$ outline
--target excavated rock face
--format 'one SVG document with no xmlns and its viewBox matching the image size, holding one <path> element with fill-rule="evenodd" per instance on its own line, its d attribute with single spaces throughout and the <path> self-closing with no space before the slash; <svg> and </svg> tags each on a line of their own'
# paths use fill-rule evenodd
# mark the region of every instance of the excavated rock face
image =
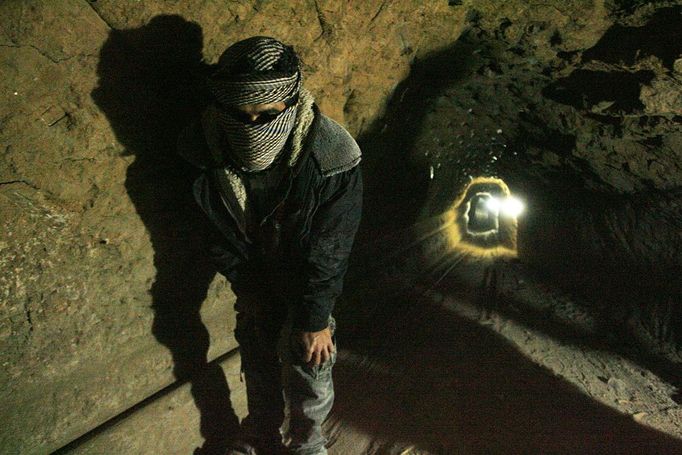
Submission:
<svg viewBox="0 0 682 455">
<path fill-rule="evenodd" d="M 178 131 L 202 110 L 201 78 L 228 44 L 250 35 L 272 35 L 294 46 L 302 58 L 306 84 L 324 111 L 361 139 L 365 154 L 369 220 L 400 226 L 444 212 L 462 192 L 470 176 L 499 176 L 528 201 L 528 213 L 519 226 L 519 256 L 524 263 L 544 269 L 552 279 L 598 303 L 598 309 L 656 351 L 675 361 L 680 344 L 680 258 L 682 118 L 681 6 L 676 2 L 566 0 L 561 2 L 496 1 L 492 0 L 348 2 L 327 0 L 253 1 L 118 2 L 109 0 L 45 2 L 24 0 L 0 3 L 0 142 L 0 404 L 0 448 L 9 453 L 48 452 L 58 448 L 167 385 L 207 369 L 206 362 L 234 348 L 230 287 L 202 261 L 204 225 L 189 195 L 190 172 L 173 154 Z M 224 377 L 194 386 L 197 406 L 221 423 L 210 431 L 229 431 L 235 416 L 223 415 L 224 403 L 208 403 L 200 390 L 224 390 Z M 208 438 L 210 425 L 202 421 L 202 436 Z"/>
</svg>

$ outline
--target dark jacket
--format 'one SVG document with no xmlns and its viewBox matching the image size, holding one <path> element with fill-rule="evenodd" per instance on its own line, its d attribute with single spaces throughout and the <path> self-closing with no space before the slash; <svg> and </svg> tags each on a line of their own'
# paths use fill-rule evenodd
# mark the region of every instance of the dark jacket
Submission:
<svg viewBox="0 0 682 455">
<path fill-rule="evenodd" d="M 201 171 L 193 186 L 194 198 L 217 230 L 210 242 L 210 256 L 218 271 L 230 281 L 235 293 L 268 291 L 283 294 L 294 307 L 294 327 L 307 331 L 318 331 L 325 328 L 334 304 L 341 293 L 352 245 L 360 221 L 362 201 L 362 180 L 359 166 L 360 150 L 353 138 L 338 124 L 322 114 L 313 106 L 314 117 L 300 148 L 300 155 L 281 185 L 281 201 L 275 211 L 265 218 L 255 234 L 245 228 L 247 222 L 238 202 L 240 195 L 234 181 L 226 182 L 224 166 L 211 147 L 205 128 L 199 123 L 192 125 L 181 134 L 178 150 L 182 156 Z"/>
</svg>

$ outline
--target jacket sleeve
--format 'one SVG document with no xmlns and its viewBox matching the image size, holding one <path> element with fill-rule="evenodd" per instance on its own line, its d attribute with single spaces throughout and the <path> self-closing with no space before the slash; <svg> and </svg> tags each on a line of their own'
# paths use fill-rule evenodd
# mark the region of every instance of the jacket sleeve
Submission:
<svg viewBox="0 0 682 455">
<path fill-rule="evenodd" d="M 344 278 L 348 265 L 351 250 L 360 221 L 362 208 L 362 178 L 359 165 L 347 171 L 326 178 L 322 192 L 322 203 L 313 217 L 309 240 L 309 250 L 305 252 L 304 287 L 302 297 L 302 304 L 297 307 L 294 319 L 294 328 L 310 332 L 323 330 L 328 324 L 328 320 L 336 300 L 342 292 Z"/>
<path fill-rule="evenodd" d="M 245 258 L 242 252 L 236 250 L 226 239 L 224 235 L 215 229 L 211 229 L 210 233 L 207 237 L 207 251 L 209 259 L 218 273 L 222 274 L 231 284 L 233 292 L 238 295 L 242 292 L 254 292 L 258 283 L 254 278 L 255 275 L 249 263 Z"/>
</svg>

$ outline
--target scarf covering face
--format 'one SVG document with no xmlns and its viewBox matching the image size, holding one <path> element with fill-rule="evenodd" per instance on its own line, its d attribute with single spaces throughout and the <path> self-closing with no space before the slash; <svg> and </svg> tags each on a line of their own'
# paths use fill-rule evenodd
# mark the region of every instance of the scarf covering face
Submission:
<svg viewBox="0 0 682 455">
<path fill-rule="evenodd" d="M 254 37 L 236 43 L 228 48 L 219 59 L 219 68 L 208 80 L 208 85 L 220 105 L 232 107 L 250 104 L 267 104 L 288 100 L 297 95 L 301 87 L 300 67 L 293 73 L 278 71 L 277 65 L 285 51 L 285 45 L 275 39 L 266 37 Z M 244 170 L 252 172 L 266 169 L 276 160 L 283 149 L 295 123 L 297 105 L 288 107 L 274 119 L 266 123 L 246 123 L 235 118 L 225 109 L 218 109 L 217 120 L 225 134 L 230 158 Z"/>
</svg>

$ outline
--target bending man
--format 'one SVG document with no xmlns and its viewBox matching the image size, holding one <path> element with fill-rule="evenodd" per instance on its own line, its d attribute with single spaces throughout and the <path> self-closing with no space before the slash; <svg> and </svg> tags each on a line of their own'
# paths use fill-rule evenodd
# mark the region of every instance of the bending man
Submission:
<svg viewBox="0 0 682 455">
<path fill-rule="evenodd" d="M 341 292 L 349 255 L 360 220 L 362 195 L 359 146 L 344 128 L 319 112 L 311 93 L 303 88 L 299 60 L 292 48 L 272 38 L 253 37 L 234 44 L 221 55 L 217 68 L 207 81 L 213 101 L 197 123 L 184 131 L 180 139 L 180 153 L 203 172 L 193 185 L 195 198 L 217 230 L 209 252 L 218 270 L 229 280 L 236 295 L 237 324 L 235 334 L 239 343 L 247 390 L 249 415 L 242 421 L 240 437 L 229 454 L 262 453 L 327 454 L 321 425 L 331 409 L 334 395 L 331 371 L 336 355 L 332 309 Z M 283 428 L 286 405 L 288 419 Z"/>
</svg>

